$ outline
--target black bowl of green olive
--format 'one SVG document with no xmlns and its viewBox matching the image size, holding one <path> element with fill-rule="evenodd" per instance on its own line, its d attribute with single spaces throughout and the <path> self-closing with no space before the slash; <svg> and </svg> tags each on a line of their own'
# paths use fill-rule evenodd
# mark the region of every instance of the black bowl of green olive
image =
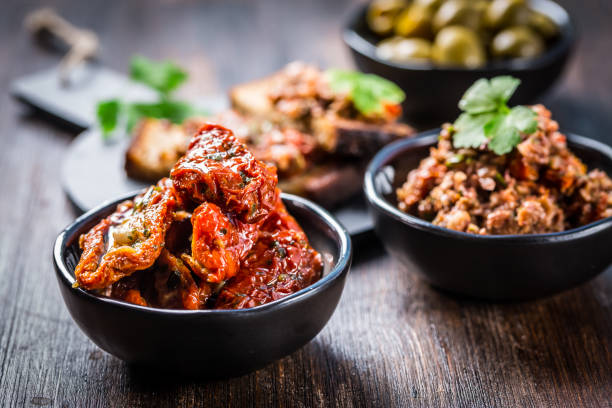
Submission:
<svg viewBox="0 0 612 408">
<path fill-rule="evenodd" d="M 512 99 L 517 104 L 533 103 L 553 84 L 563 71 L 575 40 L 574 29 L 567 12 L 552 0 L 377 0 L 358 8 L 349 18 L 343 33 L 344 41 L 351 50 L 356 66 L 364 72 L 377 74 L 398 84 L 407 94 L 403 105 L 405 119 L 419 127 L 430 126 L 459 113 L 456 103 L 466 89 L 478 78 L 511 75 L 521 80 L 523 84 Z"/>
</svg>

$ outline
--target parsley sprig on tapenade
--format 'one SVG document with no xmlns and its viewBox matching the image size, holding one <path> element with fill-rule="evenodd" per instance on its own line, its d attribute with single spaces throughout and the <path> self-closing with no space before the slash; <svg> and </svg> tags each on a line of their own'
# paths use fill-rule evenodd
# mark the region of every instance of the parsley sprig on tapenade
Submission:
<svg viewBox="0 0 612 408">
<path fill-rule="evenodd" d="M 521 139 L 521 133 L 530 134 L 536 131 L 537 127 L 536 114 L 531 108 L 524 106 L 507 107 L 507 103 L 520 83 L 518 79 L 508 76 L 501 76 L 488 80 L 483 78 L 475 82 L 465 93 L 459 103 L 459 107 L 463 112 L 454 123 L 453 146 L 457 148 L 476 148 L 485 145 L 496 154 L 501 155 L 511 152 Z"/>
</svg>

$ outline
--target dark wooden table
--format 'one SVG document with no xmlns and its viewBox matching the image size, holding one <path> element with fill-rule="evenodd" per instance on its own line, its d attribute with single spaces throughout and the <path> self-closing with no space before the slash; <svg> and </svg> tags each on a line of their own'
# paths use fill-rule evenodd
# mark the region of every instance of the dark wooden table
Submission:
<svg viewBox="0 0 612 408">
<path fill-rule="evenodd" d="M 429 287 L 387 256 L 374 242 L 356 249 L 356 258 L 339 308 L 321 334 L 301 350 L 257 372 L 238 378 L 211 383 L 187 382 L 139 373 L 93 345 L 69 318 L 57 288 L 51 261 L 51 245 L 57 233 L 76 216 L 58 184 L 60 163 L 75 134 L 52 124 L 10 99 L 7 91 L 10 79 L 56 64 L 57 55 L 36 47 L 20 26 L 26 12 L 40 5 L 52 5 L 74 23 L 94 29 L 103 41 L 102 61 L 117 69 L 124 69 L 132 53 L 175 59 L 189 68 L 193 75 L 191 93 L 218 92 L 235 83 L 264 75 L 297 58 L 326 66 L 350 66 L 349 56 L 340 40 L 339 25 L 351 5 L 349 1 L 258 2 L 247 0 L 190 1 L 162 0 L 157 2 L 133 1 L 4 0 L 0 6 L 0 277 L 0 406 L 268 406 L 421 406 L 425 407 L 612 406 L 612 270 L 579 288 L 548 299 L 522 303 L 491 304 L 451 297 Z M 581 31 L 581 39 L 574 58 L 560 85 L 545 100 L 565 128 L 612 143 L 612 3 L 607 0 L 564 0 Z"/>
</svg>

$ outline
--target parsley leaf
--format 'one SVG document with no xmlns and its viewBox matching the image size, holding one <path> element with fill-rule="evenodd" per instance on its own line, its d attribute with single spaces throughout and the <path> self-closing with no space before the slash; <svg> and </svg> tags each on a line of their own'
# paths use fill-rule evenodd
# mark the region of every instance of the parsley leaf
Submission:
<svg viewBox="0 0 612 408">
<path fill-rule="evenodd" d="M 175 64 L 169 61 L 157 62 L 153 61 L 141 56 L 136 56 L 131 59 L 130 66 L 130 75 L 133 80 L 144 84 L 156 90 L 162 95 L 167 96 L 174 90 L 187 80 L 188 76 L 187 72 Z"/>
<path fill-rule="evenodd" d="M 334 69 L 331 69 L 325 72 L 332 91 L 340 93 L 346 93 L 352 99 L 356 109 L 365 115 L 383 113 L 385 104 L 400 104 L 405 98 L 405 94 L 399 87 L 392 82 L 376 75 L 370 74 L 364 74 L 359 72 Z"/>
<path fill-rule="evenodd" d="M 497 103 L 491 91 L 489 83 L 486 79 L 483 78 L 476 81 L 465 93 L 459 103 L 459 108 L 464 111 L 471 114 L 476 114 L 486 112 L 491 112 L 497 108 Z"/>
<path fill-rule="evenodd" d="M 484 78 L 477 80 L 466 92 L 459 103 L 459 108 L 464 111 L 474 114 L 496 111 L 500 105 L 505 105 L 520 84 L 520 80 L 509 76 L 501 76 L 491 79 L 490 81 Z"/>
<path fill-rule="evenodd" d="M 507 76 L 501 76 L 490 80 L 482 79 L 475 82 L 465 93 L 459 104 L 460 109 L 464 111 L 454 123 L 453 144 L 455 148 L 476 148 L 486 144 L 490 150 L 499 155 L 507 154 L 521 141 L 521 133 L 530 134 L 537 130 L 536 112 L 525 106 L 517 106 L 511 109 L 506 105 L 520 83 L 520 80 Z"/>
<path fill-rule="evenodd" d="M 139 119 L 144 117 L 153 118 L 167 119 L 174 123 L 179 124 L 189 117 L 193 116 L 199 113 L 199 112 L 186 102 L 167 100 L 163 100 L 156 103 L 134 103 L 130 105 L 129 109 L 127 126 L 130 131 Z"/>
<path fill-rule="evenodd" d="M 501 76 L 490 79 L 490 84 L 493 94 L 497 97 L 500 103 L 507 103 L 518 87 L 521 82 L 519 79 L 509 76 Z"/>
<path fill-rule="evenodd" d="M 507 121 L 511 123 L 521 132 L 526 134 L 530 134 L 534 133 L 537 129 L 537 125 L 536 114 L 533 110 L 525 106 L 516 106 L 510 110 L 507 117 Z"/>
<path fill-rule="evenodd" d="M 355 71 L 351 71 L 336 69 L 328 69 L 325 74 L 329 82 L 329 84 L 332 89 L 332 91 L 340 93 L 351 93 L 355 84 L 359 79 L 359 74 Z"/>
<path fill-rule="evenodd" d="M 97 105 L 97 115 L 100 126 L 102 130 L 103 137 L 107 138 L 116 128 L 119 120 L 119 116 L 121 108 L 121 104 L 119 100 L 115 99 L 103 101 Z"/>
<path fill-rule="evenodd" d="M 170 94 L 186 80 L 188 76 L 184 70 L 171 62 L 156 62 L 140 56 L 132 57 L 130 68 L 130 73 L 132 80 L 143 83 L 156 91 L 159 97 L 157 102 L 146 102 L 124 103 L 117 99 L 99 102 L 97 108 L 98 121 L 102 130 L 103 137 L 107 138 L 121 123 L 129 133 L 142 118 L 150 118 L 167 119 L 174 123 L 181 124 L 185 119 L 199 114 L 203 115 L 207 113 L 198 110 L 186 102 L 172 99 Z"/>
<path fill-rule="evenodd" d="M 453 136 L 453 145 L 457 148 L 477 148 L 488 141 L 484 131 L 484 126 L 496 116 L 492 113 L 481 114 L 479 115 L 467 113 L 462 113 L 453 126 L 456 130 Z"/>
<path fill-rule="evenodd" d="M 536 115 L 534 111 L 524 106 L 518 106 L 511 109 L 507 114 L 501 113 L 496 115 L 495 119 L 485 125 L 485 134 L 490 138 L 489 147 L 494 152 L 499 155 L 506 154 L 512 151 L 513 148 L 520 143 L 520 132 L 528 134 L 537 131 L 537 122 L 535 118 Z"/>
<path fill-rule="evenodd" d="M 485 125 L 485 133 L 490 140 L 488 145 L 489 149 L 499 155 L 509 153 L 520 141 L 520 132 L 512 123 L 509 119 L 509 116 L 501 113 L 495 116 L 494 119 L 489 122 Z"/>
</svg>

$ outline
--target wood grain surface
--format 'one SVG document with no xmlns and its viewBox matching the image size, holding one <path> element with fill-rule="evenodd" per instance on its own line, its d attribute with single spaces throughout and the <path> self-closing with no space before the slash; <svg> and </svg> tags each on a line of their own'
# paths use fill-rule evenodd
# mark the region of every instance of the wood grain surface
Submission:
<svg viewBox="0 0 612 408">
<path fill-rule="evenodd" d="M 297 58 L 327 66 L 351 66 L 350 58 L 341 41 L 339 27 L 352 2 L 346 1 L 284 1 L 220 0 L 216 1 L 2 0 L 0 10 L 0 406 L 116 407 L 133 406 L 218 406 L 222 407 L 267 406 L 297 407 L 328 406 L 517 407 L 583 407 L 612 406 L 612 269 L 582 287 L 551 298 L 533 302 L 494 304 L 452 297 L 428 286 L 385 254 L 373 240 L 357 247 L 356 258 L 342 300 L 330 322 L 312 342 L 295 353 L 255 373 L 230 380 L 206 383 L 140 372 L 98 349 L 73 323 L 64 306 L 56 284 L 51 259 L 52 243 L 57 233 L 76 216 L 58 184 L 60 163 L 74 133 L 56 126 L 10 99 L 8 91 L 10 79 L 56 64 L 59 56 L 34 44 L 20 25 L 26 12 L 42 5 L 51 5 L 75 24 L 92 28 L 102 37 L 102 60 L 113 68 L 124 69 L 135 51 L 154 58 L 172 58 L 187 66 L 194 76 L 188 93 L 218 92 L 235 83 L 262 76 Z M 565 128 L 612 143 L 612 3 L 607 0 L 564 0 L 581 33 L 572 63 L 556 90 L 544 99 Z M 575 253 L 588 260 L 589 253 Z"/>
</svg>

